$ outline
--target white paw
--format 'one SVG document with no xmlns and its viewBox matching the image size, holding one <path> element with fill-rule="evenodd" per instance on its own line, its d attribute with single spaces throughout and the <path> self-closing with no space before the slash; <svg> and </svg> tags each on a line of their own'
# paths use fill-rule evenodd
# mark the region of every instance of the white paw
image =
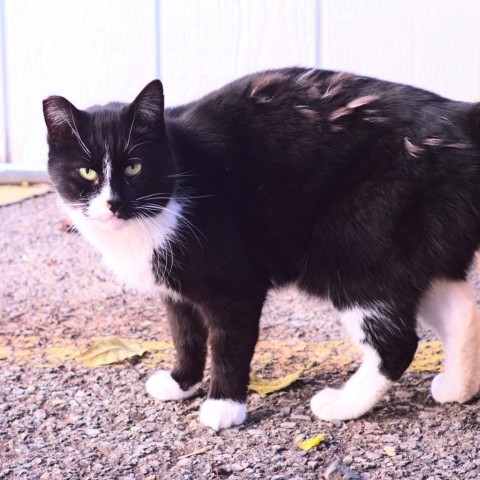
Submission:
<svg viewBox="0 0 480 480">
<path fill-rule="evenodd" d="M 170 372 L 164 370 L 160 370 L 152 375 L 146 382 L 146 391 L 155 398 L 163 401 L 184 399 L 193 395 L 198 389 L 200 384 L 198 383 L 186 390 L 182 390 L 178 383 L 172 378 Z"/>
<path fill-rule="evenodd" d="M 312 397 L 310 404 L 312 410 L 315 415 L 321 419 L 326 420 L 344 420 L 348 418 L 352 418 L 345 410 L 342 400 L 342 391 L 340 390 L 329 388 L 325 388 Z"/>
<path fill-rule="evenodd" d="M 200 406 L 200 420 L 203 424 L 216 430 L 229 428 L 233 426 L 242 424 L 246 417 L 246 404 L 237 402 L 232 400 L 218 399 L 208 399 Z"/>
<path fill-rule="evenodd" d="M 434 377 L 431 387 L 431 392 L 434 400 L 440 403 L 454 402 L 463 403 L 471 399 L 478 391 L 478 385 L 463 385 L 458 382 L 450 381 L 444 373 L 440 373 Z"/>
</svg>

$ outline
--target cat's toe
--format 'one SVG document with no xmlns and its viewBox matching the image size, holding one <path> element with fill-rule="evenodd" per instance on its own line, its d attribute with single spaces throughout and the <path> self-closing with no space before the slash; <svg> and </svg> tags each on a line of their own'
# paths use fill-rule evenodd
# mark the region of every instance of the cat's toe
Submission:
<svg viewBox="0 0 480 480">
<path fill-rule="evenodd" d="M 458 379 L 451 381 L 443 372 L 434 377 L 431 387 L 431 392 L 434 400 L 440 403 L 456 402 L 461 403 L 467 402 L 469 400 L 478 392 L 479 387 L 477 382 L 475 382 L 470 385 L 459 384 Z"/>
<path fill-rule="evenodd" d="M 340 420 L 344 419 L 344 414 L 341 396 L 342 391 L 330 388 L 325 388 L 312 397 L 310 404 L 312 410 L 315 415 L 321 419 L 326 420 Z"/>
<path fill-rule="evenodd" d="M 200 421 L 205 425 L 215 430 L 230 428 L 230 427 L 242 424 L 246 417 L 246 404 L 227 399 L 208 399 L 200 406 Z"/>
<path fill-rule="evenodd" d="M 172 400 L 179 400 L 187 398 L 193 395 L 198 389 L 200 384 L 198 383 L 194 385 L 187 390 L 182 390 L 179 384 L 174 380 L 169 372 L 164 369 L 153 374 L 146 382 L 146 391 L 152 396 L 157 399 L 165 401 Z"/>
</svg>

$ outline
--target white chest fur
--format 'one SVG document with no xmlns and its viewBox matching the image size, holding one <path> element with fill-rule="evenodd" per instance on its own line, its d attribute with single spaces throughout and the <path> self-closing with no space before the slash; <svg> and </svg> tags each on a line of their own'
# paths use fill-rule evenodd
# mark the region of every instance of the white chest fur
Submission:
<svg viewBox="0 0 480 480">
<path fill-rule="evenodd" d="M 178 225 L 178 219 L 181 213 L 181 205 L 174 200 L 170 200 L 166 210 L 148 220 L 136 219 L 127 220 L 120 228 L 108 228 L 99 221 L 90 219 L 77 209 L 66 206 L 67 213 L 83 236 L 101 253 L 104 261 L 109 269 L 126 285 L 137 290 L 152 293 L 173 294 L 165 286 L 157 282 L 152 266 L 152 260 L 155 250 L 165 247 L 168 249 L 167 243 L 173 236 Z"/>
</svg>

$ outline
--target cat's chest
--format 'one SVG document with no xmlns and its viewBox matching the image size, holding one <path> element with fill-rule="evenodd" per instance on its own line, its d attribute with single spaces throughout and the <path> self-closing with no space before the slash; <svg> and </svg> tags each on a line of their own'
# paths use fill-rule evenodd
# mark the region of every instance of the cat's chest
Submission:
<svg viewBox="0 0 480 480">
<path fill-rule="evenodd" d="M 111 230 L 84 220 L 84 218 L 74 214 L 72 220 L 83 235 L 102 255 L 103 260 L 110 271 L 123 283 L 129 287 L 142 292 L 166 294 L 170 296 L 176 296 L 175 292 L 171 290 L 161 281 L 164 265 L 159 262 L 156 252 L 168 249 L 168 242 L 174 238 L 177 226 L 176 217 L 169 223 L 166 218 L 152 218 L 147 222 L 136 220 L 130 220 L 122 228 Z"/>
</svg>

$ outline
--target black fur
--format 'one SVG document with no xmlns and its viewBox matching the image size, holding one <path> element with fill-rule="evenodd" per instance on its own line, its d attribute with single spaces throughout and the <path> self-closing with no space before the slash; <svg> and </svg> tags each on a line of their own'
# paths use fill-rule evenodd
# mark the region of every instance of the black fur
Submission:
<svg viewBox="0 0 480 480">
<path fill-rule="evenodd" d="M 250 363 L 257 340 L 262 307 L 268 290 L 291 282 L 310 294 L 330 299 L 337 308 L 381 306 L 365 322 L 366 341 L 380 353 L 384 375 L 396 381 L 411 362 L 417 346 L 416 316 L 420 300 L 434 279 L 463 280 L 480 241 L 480 106 L 455 102 L 416 88 L 358 76 L 325 71 L 290 68 L 246 76 L 191 104 L 163 111 L 163 94 L 160 82 L 151 82 L 131 105 L 113 104 L 83 112 L 71 108 L 80 135 L 92 153 L 87 160 L 70 128 L 57 128 L 50 112 L 67 100 L 51 96 L 44 104 L 50 144 L 49 171 L 61 195 L 68 201 L 86 202 L 97 187 L 76 176 L 76 168 L 92 165 L 100 169 L 101 155 L 107 143 L 113 165 L 113 186 L 121 219 L 135 217 L 131 199 L 157 192 L 166 196 L 155 203 L 164 207 L 170 196 L 182 192 L 191 197 L 180 237 L 171 244 L 174 264 L 164 251 L 157 251 L 152 260 L 154 272 L 169 272 L 165 282 L 183 298 L 167 304 L 178 357 L 172 375 L 185 390 L 201 379 L 205 363 L 207 334 L 212 356 L 210 397 L 245 401 Z M 132 155 L 142 161 L 142 175 L 127 182 L 122 174 L 129 157 L 123 150 L 133 121 L 130 144 L 139 144 Z M 158 283 L 164 280 L 164 273 L 158 273 Z"/>
</svg>

